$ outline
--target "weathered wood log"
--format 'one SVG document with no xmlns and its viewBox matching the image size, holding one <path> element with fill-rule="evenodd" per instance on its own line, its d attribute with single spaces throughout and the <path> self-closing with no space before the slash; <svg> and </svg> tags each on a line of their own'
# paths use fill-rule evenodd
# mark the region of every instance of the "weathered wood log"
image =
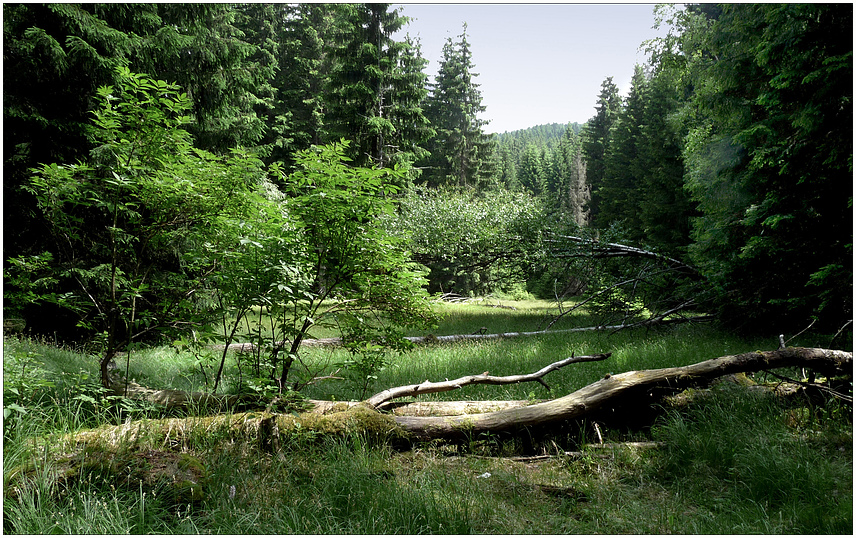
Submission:
<svg viewBox="0 0 856 538">
<path fill-rule="evenodd" d="M 288 434 L 292 427 L 340 434 L 349 431 L 365 431 L 398 439 L 424 440 L 436 438 L 454 439 L 485 432 L 504 432 L 587 417 L 600 409 L 630 403 L 654 389 L 662 389 L 674 393 L 690 387 L 703 386 L 718 378 L 732 374 L 798 366 L 833 375 L 852 374 L 852 352 L 816 348 L 787 348 L 774 351 L 746 353 L 721 357 L 688 366 L 629 372 L 606 377 L 562 398 L 531 404 L 527 402 L 467 402 L 473 406 L 492 405 L 497 409 L 489 412 L 451 416 L 409 416 L 381 413 L 365 402 L 313 402 L 316 408 L 301 415 L 262 413 L 186 419 L 169 419 L 146 422 L 157 427 L 167 438 L 180 427 L 182 432 L 196 424 L 216 424 L 265 437 Z M 110 439 L 126 439 L 129 431 L 136 438 L 144 428 L 143 421 L 135 425 L 130 423 L 107 432 Z M 441 407 L 446 404 L 435 402 L 430 404 Z M 271 439 L 260 439 L 266 445 Z M 167 391 L 153 391 L 166 395 Z"/>
<path fill-rule="evenodd" d="M 402 416 L 452 416 L 483 413 L 528 406 L 545 400 L 489 400 L 487 401 L 433 401 L 411 402 L 388 402 L 382 407 L 385 413 Z M 363 403 L 358 401 L 336 402 L 321 400 L 306 400 L 312 407 L 311 412 L 319 414 L 328 414 L 343 411 Z"/>
<path fill-rule="evenodd" d="M 549 386 L 542 380 L 545 375 L 572 363 L 599 361 L 607 359 L 612 353 L 573 357 L 570 357 L 553 363 L 531 374 L 504 376 L 491 376 L 488 371 L 483 374 L 467 376 L 452 380 L 446 380 L 442 382 L 431 382 L 427 380 L 421 383 L 387 389 L 367 399 L 366 403 L 374 407 L 380 407 L 385 403 L 397 398 L 455 390 L 464 386 L 474 384 L 502 385 L 533 381 L 539 382 L 549 390 Z"/>
<path fill-rule="evenodd" d="M 705 384 L 718 377 L 739 372 L 752 372 L 770 369 L 797 366 L 830 371 L 848 371 L 852 376 L 852 353 L 818 348 L 789 348 L 781 350 L 747 353 L 722 357 L 687 366 L 630 372 L 614 375 L 607 375 L 602 379 L 564 397 L 524 407 L 480 414 L 450 417 L 417 417 L 395 416 L 398 425 L 418 438 L 454 438 L 486 432 L 499 432 L 581 418 L 603 407 L 614 405 L 643 391 L 658 387 L 664 387 L 674 391 Z"/>
<path fill-rule="evenodd" d="M 466 341 L 476 341 L 570 333 L 598 331 L 617 331 L 626 329 L 691 322 L 705 322 L 713 320 L 713 316 L 707 315 L 692 316 L 670 319 L 664 319 L 675 312 L 673 310 L 652 318 L 633 323 L 616 325 L 603 325 L 554 330 L 546 330 L 522 332 L 512 332 L 481 334 L 472 334 L 413 336 L 404 337 L 404 339 L 418 345 L 441 343 L 442 344 Z M 337 337 L 330 338 L 306 339 L 302 340 L 302 346 L 342 346 L 342 339 Z M 253 343 L 235 343 L 228 346 L 230 351 L 243 352 L 252 352 L 255 348 Z M 212 349 L 223 350 L 224 344 L 216 344 L 211 346 Z"/>
</svg>

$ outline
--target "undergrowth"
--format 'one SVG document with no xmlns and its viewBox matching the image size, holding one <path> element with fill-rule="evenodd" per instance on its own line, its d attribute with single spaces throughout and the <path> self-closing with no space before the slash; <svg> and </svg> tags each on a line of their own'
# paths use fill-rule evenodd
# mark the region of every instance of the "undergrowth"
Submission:
<svg viewBox="0 0 856 538">
<path fill-rule="evenodd" d="M 167 534 L 472 534 L 634 534 L 853 533 L 852 409 L 838 401 L 781 400 L 725 383 L 682 408 L 662 412 L 653 426 L 622 431 L 601 422 L 596 430 L 606 442 L 656 441 L 656 448 L 637 448 L 629 444 L 599 449 L 592 420 L 514 436 L 483 435 L 452 445 L 430 442 L 402 452 L 359 433 L 331 440 L 300 429 L 274 451 L 215 429 L 181 444 L 162 443 L 112 448 L 71 444 L 66 434 L 104 425 L 165 416 L 164 410 L 105 395 L 97 382 L 97 359 L 76 351 L 16 337 L 4 339 L 4 532 L 12 534 Z M 569 333 L 526 339 L 418 347 L 378 374 L 377 389 L 427 379 L 437 380 L 486 371 L 499 375 L 531 372 L 571 354 L 614 353 L 606 362 L 573 365 L 548 376 L 549 390 L 539 386 L 475 387 L 429 397 L 448 399 L 539 399 L 563 395 L 612 372 L 688 364 L 719 356 L 775 346 L 773 339 L 743 340 L 706 326 L 688 326 L 661 332 Z M 192 358 L 163 347 L 131 354 L 130 375 L 155 387 L 206 390 L 204 372 Z M 445 307 L 466 314 L 445 322 L 446 335 L 477 323 L 492 332 L 531 330 L 543 312 L 492 308 L 477 304 Z M 309 396 L 351 398 L 346 385 L 333 380 L 310 387 Z M 335 350 L 315 349 L 311 360 L 335 362 Z M 515 462 L 509 457 L 536 453 L 553 457 Z M 822 345 L 822 336 L 803 336 L 802 345 Z"/>
</svg>

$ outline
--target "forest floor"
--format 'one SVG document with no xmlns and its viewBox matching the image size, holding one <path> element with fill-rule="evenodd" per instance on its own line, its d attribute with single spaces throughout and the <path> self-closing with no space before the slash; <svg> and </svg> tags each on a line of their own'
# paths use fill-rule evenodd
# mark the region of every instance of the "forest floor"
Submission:
<svg viewBox="0 0 856 538">
<path fill-rule="evenodd" d="M 839 402 L 784 401 L 725 382 L 681 410 L 664 410 L 652 422 L 627 426 L 581 421 L 512 436 L 484 435 L 451 444 L 434 442 L 401 449 L 360 434 L 331 440 L 309 430 L 295 435 L 274 450 L 215 429 L 168 442 L 136 443 L 133 447 L 69 446 L 67 434 L 131 420 L 164 417 L 163 410 L 122 400 L 108 401 L 99 390 L 96 360 L 83 352 L 9 335 L 4 340 L 4 533 L 53 533 L 382 534 L 593 534 L 716 534 L 771 533 L 853 534 L 853 465 L 852 408 Z M 549 390 L 538 384 L 475 386 L 419 398 L 453 400 L 539 400 L 565 395 L 610 373 L 690 364 L 723 355 L 777 347 L 777 337 L 740 338 L 705 324 L 658 330 L 568 333 L 522 338 L 421 346 L 395 358 L 368 387 L 343 378 L 308 386 L 306 397 L 352 401 L 391 386 L 489 372 L 495 375 L 526 374 L 568 356 L 612 352 L 608 361 L 572 365 L 548 375 Z M 437 305 L 444 318 L 435 335 L 536 331 L 550 312 L 548 302 L 481 301 Z M 150 387 L 204 390 L 211 379 L 212 360 L 163 347 L 132 353 L 129 376 Z M 324 373 L 344 358 L 341 348 L 307 349 L 307 361 Z M 790 344 L 827 348 L 829 336 L 802 334 Z M 230 357 L 224 386 L 235 390 L 244 375 Z M 587 326 L 593 321 L 584 314 L 564 320 L 553 329 Z"/>
</svg>

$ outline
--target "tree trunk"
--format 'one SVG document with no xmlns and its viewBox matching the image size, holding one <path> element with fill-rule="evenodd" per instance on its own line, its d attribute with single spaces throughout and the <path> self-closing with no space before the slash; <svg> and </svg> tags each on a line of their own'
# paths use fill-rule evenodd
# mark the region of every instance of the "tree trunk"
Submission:
<svg viewBox="0 0 856 538">
<path fill-rule="evenodd" d="M 635 405 L 653 390 L 661 390 L 665 394 L 678 392 L 690 387 L 706 386 L 710 381 L 726 375 L 788 367 L 805 367 L 827 375 L 852 374 L 852 352 L 817 348 L 788 348 L 779 350 L 726 356 L 687 366 L 629 372 L 607 376 L 562 398 L 531 404 L 527 401 L 503 402 L 421 402 L 390 406 L 395 408 L 392 414 L 381 413 L 365 402 L 327 402 L 309 401 L 315 408 L 298 416 L 251 413 L 245 416 L 235 415 L 221 421 L 226 426 L 259 435 L 287 434 L 290 428 L 309 429 L 327 434 L 337 434 L 365 429 L 367 433 L 387 435 L 394 439 L 426 440 L 435 438 L 454 439 L 486 432 L 505 432 L 588 417 L 599 410 L 622 405 Z M 188 394 L 177 391 L 153 391 L 132 384 L 129 394 L 142 396 L 159 403 L 228 404 L 236 402 L 236 397 L 218 397 L 205 393 Z M 198 418 L 147 421 L 167 432 L 174 431 L 174 423 L 188 425 L 188 421 L 204 421 Z M 143 425 L 133 426 L 125 425 L 123 430 L 138 432 Z M 448 416 L 423 416 L 437 411 Z M 407 416 L 404 412 L 411 412 L 421 416 Z M 260 439 L 266 445 L 271 439 Z"/>
<path fill-rule="evenodd" d="M 606 377 L 565 397 L 524 407 L 479 414 L 448 417 L 417 417 L 395 416 L 398 425 L 418 438 L 454 438 L 486 432 L 500 432 L 585 417 L 603 407 L 617 405 L 653 388 L 665 388 L 675 392 L 694 386 L 704 385 L 716 378 L 730 374 L 796 366 L 802 366 L 820 371 L 837 372 L 846 371 L 852 375 L 852 353 L 818 348 L 789 348 L 781 350 L 764 352 L 754 352 L 722 357 L 687 366 L 652 370 L 633 371 Z"/>
</svg>

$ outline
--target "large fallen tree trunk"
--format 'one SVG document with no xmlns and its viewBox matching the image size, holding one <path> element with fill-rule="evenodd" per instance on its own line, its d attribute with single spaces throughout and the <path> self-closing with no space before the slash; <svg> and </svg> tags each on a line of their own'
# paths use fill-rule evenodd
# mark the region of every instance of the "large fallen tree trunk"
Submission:
<svg viewBox="0 0 856 538">
<path fill-rule="evenodd" d="M 687 366 L 630 372 L 614 375 L 607 375 L 602 379 L 564 397 L 529 406 L 473 415 L 446 417 L 418 417 L 396 416 L 395 421 L 402 428 L 419 438 L 451 438 L 487 432 L 499 432 L 541 425 L 548 423 L 582 418 L 604 407 L 625 403 L 640 393 L 656 388 L 666 388 L 675 392 L 694 386 L 704 385 L 721 376 L 742 372 L 753 372 L 771 369 L 798 366 L 821 371 L 852 374 L 852 353 L 818 348 L 789 348 L 781 350 L 747 353 L 722 357 Z"/>
<path fill-rule="evenodd" d="M 393 439 L 423 440 L 440 438 L 452 439 L 475 435 L 484 432 L 507 432 L 587 417 L 604 408 L 632 404 L 655 390 L 662 390 L 664 396 L 692 387 L 704 386 L 722 376 L 744 372 L 754 372 L 789 367 L 805 367 L 830 376 L 847 374 L 852 376 L 852 352 L 817 348 L 787 348 L 774 351 L 746 353 L 721 357 L 688 366 L 629 372 L 608 376 L 564 397 L 530 405 L 525 402 L 467 402 L 458 408 L 465 413 L 470 409 L 495 404 L 496 411 L 452 416 L 407 416 L 396 414 L 381 413 L 365 402 L 341 402 L 315 406 L 314 410 L 299 415 L 263 413 L 225 415 L 209 418 L 168 419 L 157 421 L 140 421 L 136 425 L 129 423 L 119 427 L 103 429 L 96 435 L 118 440 L 139 437 L 147 423 L 168 437 L 178 432 L 190 431 L 197 424 L 213 424 L 262 437 L 258 440 L 266 446 L 274 442 L 277 435 L 286 435 L 295 428 L 333 434 L 358 431 L 388 436 Z M 90 433 L 78 438 L 85 440 L 97 434 Z M 443 407 L 440 402 L 422 405 Z"/>
</svg>

